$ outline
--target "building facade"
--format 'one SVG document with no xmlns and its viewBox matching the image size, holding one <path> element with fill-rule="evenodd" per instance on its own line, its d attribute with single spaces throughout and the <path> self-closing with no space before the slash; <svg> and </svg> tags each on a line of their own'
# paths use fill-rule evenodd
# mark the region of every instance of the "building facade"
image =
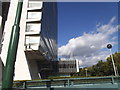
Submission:
<svg viewBox="0 0 120 90">
<path fill-rule="evenodd" d="M 10 2 L 6 2 L 0 1 L 0 54 L 1 52 L 2 44 L 2 40 L 3 34 L 5 23 L 7 19 L 8 13 Z"/>
<path fill-rule="evenodd" d="M 20 27 L 20 35 L 17 53 L 17 59 L 16 57 L 14 80 L 28 80 L 35 79 L 46 78 L 50 75 L 52 74 L 53 69 L 52 65 L 52 61 L 58 60 L 57 59 L 57 3 L 53 2 L 44 2 L 37 0 L 23 0 L 23 7 L 21 16 Z M 8 16 L 8 18 L 5 27 L 4 32 L 6 32 L 5 34 L 2 51 L 1 56 L 2 56 L 2 60 L 5 66 L 8 46 L 9 44 L 9 40 L 12 28 L 15 18 L 15 14 L 17 6 L 18 0 L 11 0 Z"/>
<path fill-rule="evenodd" d="M 2 47 L 2 43 L 4 35 L 3 31 L 4 32 L 5 21 L 6 22 L 9 8 L 9 4 L 11 3 L 8 2 L 4 2 L 0 1 L 0 55 L 1 53 Z M 1 59 L 1 55 L 0 58 L 0 83 L 2 81 L 2 77 L 3 67 L 4 67 L 3 63 Z"/>
<path fill-rule="evenodd" d="M 60 60 L 58 64 L 59 66 L 59 73 L 63 73 L 65 74 L 69 73 L 67 74 L 75 73 L 79 72 L 79 62 L 76 58 L 76 60 Z"/>
</svg>

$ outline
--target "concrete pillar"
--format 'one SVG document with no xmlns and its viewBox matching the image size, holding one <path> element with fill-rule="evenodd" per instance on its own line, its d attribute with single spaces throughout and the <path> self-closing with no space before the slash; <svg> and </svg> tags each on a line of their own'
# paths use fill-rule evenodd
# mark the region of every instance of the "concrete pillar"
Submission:
<svg viewBox="0 0 120 90">
<path fill-rule="evenodd" d="M 39 74 L 38 66 L 36 60 L 29 59 L 28 61 L 29 71 L 30 69 L 30 74 L 32 79 L 40 79 L 41 78 Z"/>
<path fill-rule="evenodd" d="M 3 67 L 4 67 L 3 63 L 1 59 L 1 56 L 0 59 L 0 85 L 2 81 L 2 79 Z"/>
</svg>

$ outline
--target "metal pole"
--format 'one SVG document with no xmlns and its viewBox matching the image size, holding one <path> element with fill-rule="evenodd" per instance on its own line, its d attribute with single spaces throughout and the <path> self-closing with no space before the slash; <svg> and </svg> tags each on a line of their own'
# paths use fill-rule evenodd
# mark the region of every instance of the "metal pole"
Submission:
<svg viewBox="0 0 120 90">
<path fill-rule="evenodd" d="M 116 77 L 117 75 L 116 69 L 115 65 L 112 53 L 111 49 L 109 49 L 110 51 L 110 53 L 112 61 L 114 71 L 115 75 Z"/>
<path fill-rule="evenodd" d="M 13 82 L 14 70 L 14 69 L 16 58 L 18 44 L 19 38 L 20 27 L 19 27 L 21 15 L 22 9 L 23 1 L 21 0 L 21 2 L 18 2 L 18 4 L 16 14 L 14 25 L 13 25 L 10 39 L 8 51 L 6 62 L 6 64 L 4 70 L 3 79 L 2 86 L 2 90 L 7 90 L 5 89 L 10 90 L 12 89 Z"/>
<path fill-rule="evenodd" d="M 87 76 L 87 70 L 89 69 L 85 69 L 86 73 L 86 78 Z"/>
<path fill-rule="evenodd" d="M 119 74 L 117 66 L 116 67 L 117 76 L 119 76 Z"/>
</svg>

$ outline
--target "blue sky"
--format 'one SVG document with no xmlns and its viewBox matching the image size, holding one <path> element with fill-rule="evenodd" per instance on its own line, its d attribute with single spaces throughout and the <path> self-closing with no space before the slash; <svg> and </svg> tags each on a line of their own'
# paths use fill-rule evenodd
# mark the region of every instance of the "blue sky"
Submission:
<svg viewBox="0 0 120 90">
<path fill-rule="evenodd" d="M 117 30 L 114 29 L 117 27 L 118 8 L 117 3 L 109 2 L 59 2 L 58 5 L 58 38 L 59 56 L 61 56 L 66 58 L 70 58 L 70 56 L 72 56 L 76 59 L 79 59 L 81 62 L 83 66 L 87 66 L 88 61 L 91 57 L 98 60 L 93 60 L 93 58 L 90 65 L 94 64 L 100 59 L 105 59 L 105 57 L 109 55 L 109 53 L 108 51 L 103 44 L 109 43 L 112 43 L 113 45 L 113 52 L 116 52 L 117 50 Z M 100 43 L 100 41 L 104 42 L 104 43 L 100 45 L 104 47 L 100 47 L 99 41 Z M 101 37 L 105 37 L 104 39 L 100 40 Z M 97 53 L 98 55 L 94 54 Z M 72 45 L 71 46 L 71 47 L 68 46 Z M 69 47 L 69 51 L 66 50 L 68 50 Z M 84 49 L 84 50 L 81 49 L 85 48 Z M 88 49 L 91 48 L 93 49 Z M 64 50 L 65 50 L 67 51 L 63 51 Z M 108 31 L 106 31 L 107 29 Z M 87 41 L 88 43 L 86 43 Z M 88 46 L 86 45 L 88 44 Z M 98 44 L 98 48 L 97 46 Z M 109 32 L 109 35 L 108 33 Z M 92 42 L 89 42 L 90 41 Z M 98 57 L 100 58 L 97 58 Z"/>
</svg>

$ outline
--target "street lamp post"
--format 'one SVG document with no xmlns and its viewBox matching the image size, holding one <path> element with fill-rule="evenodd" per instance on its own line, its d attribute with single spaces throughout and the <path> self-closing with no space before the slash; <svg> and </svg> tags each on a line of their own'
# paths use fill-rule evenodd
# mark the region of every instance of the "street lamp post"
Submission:
<svg viewBox="0 0 120 90">
<path fill-rule="evenodd" d="M 86 78 L 87 76 L 87 69 L 88 71 L 87 67 L 85 70 L 86 72 Z"/>
<path fill-rule="evenodd" d="M 111 47 L 112 49 L 112 45 L 110 44 L 108 44 L 107 47 L 110 51 L 110 55 L 112 60 L 113 67 L 115 75 L 116 77 L 117 75 L 117 73 L 114 60 L 113 57 Z"/>
</svg>

